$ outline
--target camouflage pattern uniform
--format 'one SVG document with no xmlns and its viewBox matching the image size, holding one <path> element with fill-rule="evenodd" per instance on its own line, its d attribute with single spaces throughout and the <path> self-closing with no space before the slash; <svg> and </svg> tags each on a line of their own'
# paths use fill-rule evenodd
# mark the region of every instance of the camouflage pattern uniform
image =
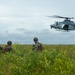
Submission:
<svg viewBox="0 0 75 75">
<path fill-rule="evenodd" d="M 34 37 L 36 38 L 33 39 L 35 43 L 33 46 L 32 50 L 37 51 L 42 51 L 43 47 L 41 42 L 40 44 L 38 41 L 38 38 Z"/>
<path fill-rule="evenodd" d="M 8 41 L 7 44 L 4 49 L 4 52 L 11 52 L 9 51 L 13 50 L 11 44 L 12 46 L 12 42 L 10 41 Z"/>
<path fill-rule="evenodd" d="M 3 49 L 0 45 L 0 50 L 2 50 Z"/>
</svg>

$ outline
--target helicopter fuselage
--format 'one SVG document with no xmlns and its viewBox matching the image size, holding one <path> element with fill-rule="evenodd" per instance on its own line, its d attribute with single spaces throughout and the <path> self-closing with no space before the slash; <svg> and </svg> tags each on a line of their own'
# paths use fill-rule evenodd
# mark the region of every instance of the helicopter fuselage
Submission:
<svg viewBox="0 0 75 75">
<path fill-rule="evenodd" d="M 51 16 L 47 16 L 49 17 L 56 18 L 66 19 L 64 21 L 60 22 L 58 22 L 58 21 L 51 25 L 49 26 L 52 28 L 58 29 L 61 30 L 67 30 L 65 31 L 71 30 L 69 31 L 74 30 L 75 30 L 75 25 L 74 21 L 72 21 L 70 20 L 75 18 L 71 17 L 66 17 L 55 15 Z"/>
<path fill-rule="evenodd" d="M 63 30 L 68 30 L 66 31 L 71 30 L 75 30 L 75 23 L 73 21 L 67 20 L 63 20 L 65 21 L 59 22 L 58 21 L 51 25 L 49 26 L 52 28 Z"/>
</svg>

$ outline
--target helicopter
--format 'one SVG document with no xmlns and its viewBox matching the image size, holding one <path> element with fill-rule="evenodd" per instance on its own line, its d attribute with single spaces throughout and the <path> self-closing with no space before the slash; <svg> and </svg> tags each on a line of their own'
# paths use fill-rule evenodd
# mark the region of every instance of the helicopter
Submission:
<svg viewBox="0 0 75 75">
<path fill-rule="evenodd" d="M 71 17 L 64 17 L 56 15 L 52 16 L 47 16 L 50 17 L 56 18 L 60 18 L 64 19 L 64 20 L 60 22 L 56 21 L 54 24 L 50 25 L 51 29 L 54 28 L 56 28 L 54 29 L 61 31 L 59 30 L 70 31 L 75 30 L 75 25 L 74 21 L 72 21 L 70 20 L 75 18 Z"/>
</svg>

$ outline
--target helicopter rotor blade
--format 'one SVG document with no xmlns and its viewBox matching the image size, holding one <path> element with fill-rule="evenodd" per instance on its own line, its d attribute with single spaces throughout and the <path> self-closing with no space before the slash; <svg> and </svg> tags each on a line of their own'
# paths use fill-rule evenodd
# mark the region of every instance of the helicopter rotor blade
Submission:
<svg viewBox="0 0 75 75">
<path fill-rule="evenodd" d="M 47 17 L 59 18 L 71 19 L 75 19 L 72 17 L 64 17 L 56 15 L 52 15 L 54 16 L 49 16 Z"/>
</svg>

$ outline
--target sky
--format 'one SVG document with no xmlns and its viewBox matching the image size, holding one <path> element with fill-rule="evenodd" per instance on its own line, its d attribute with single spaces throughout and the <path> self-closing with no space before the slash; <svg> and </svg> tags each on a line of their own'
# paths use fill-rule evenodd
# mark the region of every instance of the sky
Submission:
<svg viewBox="0 0 75 75">
<path fill-rule="evenodd" d="M 61 16 L 71 17 L 75 17 L 75 8 L 74 10 L 75 4 L 75 0 L 0 0 L 0 42 L 1 44 L 5 44 L 8 40 L 10 40 L 14 43 L 26 44 L 30 44 L 34 43 L 33 40 L 34 37 L 38 37 L 39 41 L 43 43 L 44 44 L 75 44 L 75 31 L 66 32 L 62 31 L 58 31 L 54 29 L 50 29 L 50 24 L 52 24 L 56 21 L 63 21 L 63 19 L 50 18 L 46 16 L 58 15 Z M 75 21 L 75 19 L 72 20 Z"/>
</svg>

